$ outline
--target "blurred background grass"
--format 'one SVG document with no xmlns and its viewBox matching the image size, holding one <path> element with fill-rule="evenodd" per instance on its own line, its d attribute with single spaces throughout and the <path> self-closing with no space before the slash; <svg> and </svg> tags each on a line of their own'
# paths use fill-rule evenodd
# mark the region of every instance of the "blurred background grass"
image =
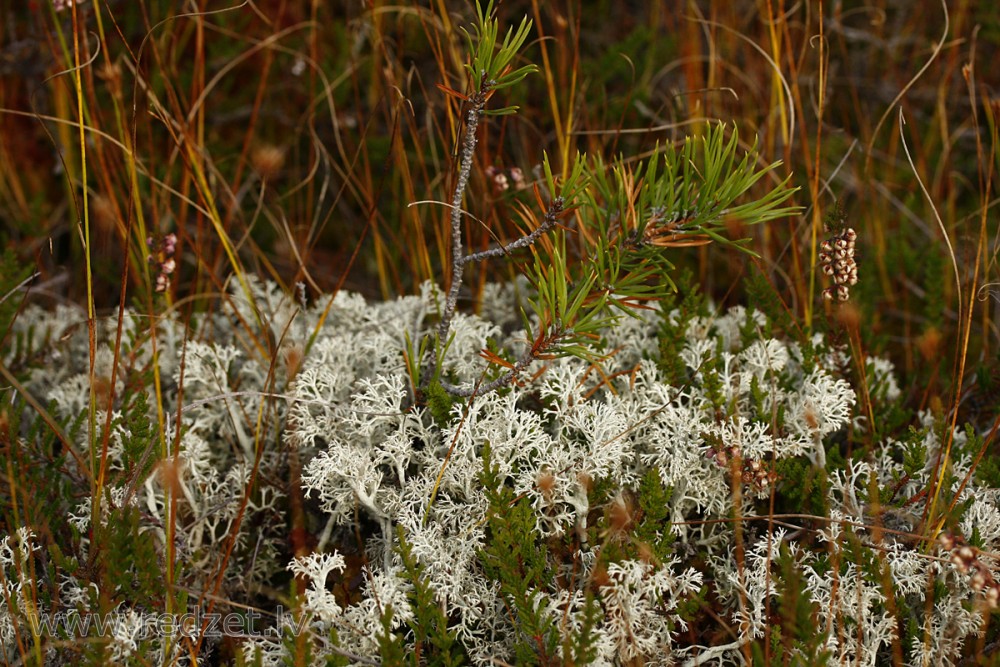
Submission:
<svg viewBox="0 0 1000 667">
<path fill-rule="evenodd" d="M 245 3 L 93 0 L 59 10 L 48 1 L 34 0 L 0 7 L 0 241 L 38 271 L 30 301 L 88 303 L 108 314 L 123 300 L 153 313 L 164 306 L 155 294 L 156 268 L 147 261 L 147 239 L 176 233 L 178 266 L 165 299 L 184 313 L 212 309 L 230 280 L 250 272 L 276 280 L 287 289 L 302 281 L 311 297 L 345 287 L 378 299 L 411 292 L 424 280 L 447 281 L 449 245 L 446 202 L 454 185 L 461 100 L 441 88 L 466 91 L 463 27 L 475 11 L 467 2 L 337 2 L 266 0 Z M 484 121 L 467 203 L 467 241 L 473 249 L 521 235 L 531 220 L 529 191 L 499 190 L 492 174 L 519 167 L 530 182 L 545 150 L 559 169 L 578 151 L 634 159 L 720 119 L 761 140 L 762 159 L 785 161 L 773 178 L 792 173 L 803 215 L 760 228 L 731 230 L 733 236 L 751 235 L 760 268 L 802 330 L 838 330 L 856 354 L 886 353 L 899 365 L 913 406 L 949 406 L 961 384 L 980 387 L 972 407 L 988 406 L 997 377 L 998 228 L 995 207 L 997 48 L 1000 37 L 1000 9 L 990 2 L 883 1 L 793 3 L 777 0 L 710 2 L 504 1 L 499 11 L 504 26 L 529 16 L 535 23 L 526 58 L 542 68 L 501 101 L 522 107 L 518 115 Z M 823 221 L 838 200 L 858 236 L 860 280 L 847 307 L 832 308 L 819 297 L 825 278 L 817 268 Z M 749 259 L 715 248 L 671 249 L 675 263 L 692 271 L 701 289 L 723 304 L 744 302 Z M 467 273 L 472 298 L 486 281 L 507 279 L 518 269 L 509 262 L 492 262 Z"/>
</svg>

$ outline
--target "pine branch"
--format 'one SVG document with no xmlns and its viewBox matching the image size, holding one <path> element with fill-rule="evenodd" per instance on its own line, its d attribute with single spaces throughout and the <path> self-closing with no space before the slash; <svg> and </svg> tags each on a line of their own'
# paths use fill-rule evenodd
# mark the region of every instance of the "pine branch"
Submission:
<svg viewBox="0 0 1000 667">
<path fill-rule="evenodd" d="M 555 227 L 565 210 L 565 200 L 560 196 L 553 200 L 540 225 L 532 232 L 506 245 L 493 247 L 479 252 L 466 255 L 462 260 L 463 264 L 475 261 L 483 261 L 490 258 L 508 255 L 513 251 L 530 246 L 540 237 Z"/>
<path fill-rule="evenodd" d="M 457 304 L 458 295 L 461 287 L 465 261 L 463 248 L 461 224 L 462 210 L 461 205 L 472 167 L 477 141 L 477 129 L 490 89 L 489 82 L 483 82 L 482 89 L 470 98 L 470 107 L 466 115 L 460 167 L 457 181 L 451 204 L 452 264 L 452 280 L 441 321 L 438 328 L 438 343 L 443 347 L 446 343 Z"/>
</svg>

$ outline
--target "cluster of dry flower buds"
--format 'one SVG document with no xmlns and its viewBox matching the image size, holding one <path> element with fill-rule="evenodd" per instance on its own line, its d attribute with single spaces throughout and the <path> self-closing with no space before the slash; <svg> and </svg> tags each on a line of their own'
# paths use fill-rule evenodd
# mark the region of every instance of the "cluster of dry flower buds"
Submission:
<svg viewBox="0 0 1000 667">
<path fill-rule="evenodd" d="M 155 269 L 157 273 L 155 285 L 155 292 L 160 293 L 164 292 L 170 287 L 170 277 L 175 270 L 176 264 L 174 257 L 176 250 L 177 239 L 175 234 L 170 233 L 157 240 L 151 236 L 147 238 L 147 245 L 150 251 L 147 260 Z"/>
<path fill-rule="evenodd" d="M 835 285 L 823 290 L 823 297 L 828 300 L 846 301 L 849 297 L 849 287 L 855 285 L 858 280 L 858 272 L 856 263 L 854 258 L 857 235 L 853 228 L 847 228 L 843 229 L 837 234 L 822 242 L 819 257 L 819 261 L 823 271 L 826 275 L 831 276 Z"/>
<path fill-rule="evenodd" d="M 707 456 L 721 467 L 736 466 L 740 473 L 740 478 L 743 484 L 751 485 L 760 490 L 766 489 L 771 484 L 777 480 L 777 473 L 767 468 L 759 459 L 744 459 L 738 446 L 730 446 L 720 448 L 710 447 L 707 452 Z"/>
<path fill-rule="evenodd" d="M 485 171 L 485 175 L 490 181 L 492 185 L 494 197 L 510 189 L 511 185 L 517 190 L 523 190 L 526 186 L 526 181 L 522 170 L 516 167 L 509 169 L 503 169 L 492 166 L 488 166 Z"/>
<path fill-rule="evenodd" d="M 979 558 L 979 550 L 967 544 L 959 544 L 959 539 L 951 533 L 942 533 L 939 538 L 939 543 L 943 550 L 952 552 L 951 561 L 963 575 L 971 572 L 970 585 L 973 591 L 983 591 L 985 600 L 990 608 L 997 608 L 1000 603 L 1000 587 L 987 567 Z"/>
<path fill-rule="evenodd" d="M 81 0 L 78 2 L 74 2 L 74 0 L 53 0 L 53 7 L 56 12 L 60 12 L 76 4 L 80 4 Z"/>
</svg>

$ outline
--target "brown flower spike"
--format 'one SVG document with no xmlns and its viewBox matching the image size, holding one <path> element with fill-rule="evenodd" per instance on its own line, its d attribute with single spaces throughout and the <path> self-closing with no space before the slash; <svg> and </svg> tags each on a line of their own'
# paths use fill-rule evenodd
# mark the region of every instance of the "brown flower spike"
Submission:
<svg viewBox="0 0 1000 667">
<path fill-rule="evenodd" d="M 855 259 L 855 246 L 857 235 L 853 228 L 847 227 L 821 243 L 821 251 L 819 255 L 819 262 L 824 273 L 833 279 L 834 286 L 824 289 L 822 294 L 826 300 L 847 301 L 850 295 L 849 288 L 858 282 L 858 271 Z"/>
</svg>

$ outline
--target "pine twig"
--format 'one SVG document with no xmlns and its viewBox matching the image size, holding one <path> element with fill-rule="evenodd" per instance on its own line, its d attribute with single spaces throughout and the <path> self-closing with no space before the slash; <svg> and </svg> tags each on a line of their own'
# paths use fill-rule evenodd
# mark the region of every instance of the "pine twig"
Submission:
<svg viewBox="0 0 1000 667">
<path fill-rule="evenodd" d="M 452 266 L 452 279 L 438 331 L 438 342 L 442 347 L 446 344 L 451 324 L 457 305 L 457 301 L 462 282 L 465 262 L 461 226 L 462 211 L 461 204 L 471 171 L 477 140 L 477 130 L 490 88 L 489 82 L 484 82 L 482 89 L 470 98 L 471 105 L 466 115 L 460 167 L 457 181 L 451 204 Z"/>
</svg>

